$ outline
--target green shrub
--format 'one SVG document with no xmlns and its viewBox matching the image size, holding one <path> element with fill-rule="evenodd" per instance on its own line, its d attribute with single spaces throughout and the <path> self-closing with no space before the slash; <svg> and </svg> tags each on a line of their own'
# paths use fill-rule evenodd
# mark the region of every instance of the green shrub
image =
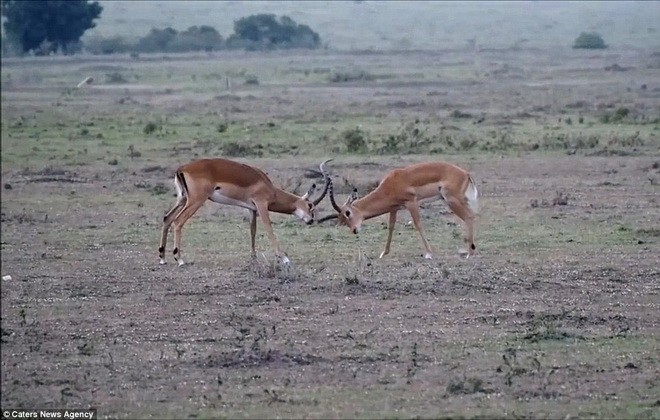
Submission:
<svg viewBox="0 0 660 420">
<path fill-rule="evenodd" d="M 148 122 L 143 129 L 143 132 L 146 136 L 147 135 L 151 134 L 160 129 L 160 126 L 153 122 Z"/>
<path fill-rule="evenodd" d="M 161 195 L 166 194 L 170 192 L 170 189 L 165 185 L 161 183 L 159 183 L 151 188 L 151 194 L 154 195 Z"/>
<path fill-rule="evenodd" d="M 456 109 L 451 113 L 451 117 L 453 118 L 460 119 L 472 118 L 474 116 L 473 115 L 467 112 L 459 111 L 461 110 Z"/>
<path fill-rule="evenodd" d="M 394 153 L 398 152 L 401 146 L 407 139 L 404 133 L 398 133 L 400 134 L 393 135 L 391 134 L 386 137 L 384 141 L 384 144 L 380 150 L 381 153 Z"/>
<path fill-rule="evenodd" d="M 130 43 L 120 36 L 109 38 L 93 38 L 84 45 L 92 54 L 131 53 L 131 57 L 137 58 L 137 53 L 203 51 L 212 51 L 226 48 L 254 50 L 266 50 L 296 48 L 304 48 L 313 49 L 321 46 L 321 40 L 319 35 L 306 25 L 299 25 L 286 15 L 279 18 L 271 14 L 258 14 L 239 19 L 234 25 L 234 33 L 225 41 L 215 28 L 206 25 L 189 27 L 187 30 L 180 32 L 170 27 L 162 29 L 152 28 L 148 34 L 134 42 Z"/>
<path fill-rule="evenodd" d="M 610 123 L 617 123 L 623 121 L 630 113 L 630 109 L 626 107 L 621 107 L 616 109 L 614 113 L 610 115 L 609 113 L 605 114 L 601 116 L 600 121 L 605 124 Z"/>
<path fill-rule="evenodd" d="M 174 39 L 178 32 L 169 26 L 168 28 L 162 29 L 152 28 L 150 32 L 146 36 L 139 39 L 134 49 L 141 52 L 157 52 L 155 51 L 163 52 L 168 51 L 169 45 Z"/>
<path fill-rule="evenodd" d="M 367 147 L 366 136 L 364 132 L 358 127 L 352 129 L 348 129 L 344 131 L 341 135 L 341 139 L 346 146 L 348 152 L 353 153 L 357 153 L 366 152 L 368 148 Z"/>
<path fill-rule="evenodd" d="M 628 108 L 624 107 L 619 107 L 615 112 L 614 116 L 615 120 L 620 120 L 624 118 L 629 115 L 630 111 Z"/>
<path fill-rule="evenodd" d="M 223 39 L 216 29 L 210 26 L 203 25 L 201 26 L 192 26 L 183 32 L 179 32 L 170 27 L 163 29 L 152 28 L 150 32 L 144 37 L 139 39 L 133 49 L 138 52 L 175 52 L 198 51 L 207 51 L 218 50 L 224 48 Z"/>
<path fill-rule="evenodd" d="M 598 33 L 594 32 L 590 33 L 582 32 L 574 42 L 573 49 L 603 49 L 607 47 L 602 37 Z"/>
<path fill-rule="evenodd" d="M 178 33 L 175 38 L 171 41 L 170 48 L 173 51 L 210 51 L 222 49 L 224 47 L 222 36 L 211 26 L 202 25 L 201 27 L 193 26 L 189 27 L 186 31 Z"/>
<path fill-rule="evenodd" d="M 367 81 L 375 79 L 374 76 L 364 71 L 341 71 L 339 72 L 334 72 L 328 76 L 328 80 L 333 83 L 347 82 L 356 81 Z"/>
<path fill-rule="evenodd" d="M 116 72 L 108 73 L 106 75 L 106 79 L 107 83 L 127 83 L 127 79 L 124 76 L 124 75 L 119 72 L 115 71 Z"/>
<path fill-rule="evenodd" d="M 426 134 L 429 128 L 428 123 L 423 123 L 418 118 L 402 125 L 397 134 L 390 134 L 385 137 L 383 141 L 383 145 L 378 151 L 383 154 L 392 153 L 420 153 L 424 151 L 426 147 L 431 145 L 435 141 L 434 137 Z"/>
<path fill-rule="evenodd" d="M 232 141 L 225 144 L 223 148 L 223 155 L 231 157 L 256 156 L 262 156 L 261 146 L 259 145 L 254 146 L 237 143 Z"/>
<path fill-rule="evenodd" d="M 85 48 L 93 54 L 103 54 L 124 53 L 130 51 L 134 47 L 121 36 L 116 36 L 109 38 L 94 38 L 89 41 L 85 42 Z"/>
<path fill-rule="evenodd" d="M 264 50 L 296 48 L 303 48 L 312 49 L 320 47 L 321 43 L 320 36 L 307 25 L 300 25 L 287 16 L 282 16 L 278 19 L 275 14 L 256 14 L 234 21 L 234 32 L 227 40 L 227 47 L 233 49 Z"/>
<path fill-rule="evenodd" d="M 247 75 L 245 79 L 245 85 L 259 85 L 259 81 L 257 76 L 255 75 Z"/>
</svg>

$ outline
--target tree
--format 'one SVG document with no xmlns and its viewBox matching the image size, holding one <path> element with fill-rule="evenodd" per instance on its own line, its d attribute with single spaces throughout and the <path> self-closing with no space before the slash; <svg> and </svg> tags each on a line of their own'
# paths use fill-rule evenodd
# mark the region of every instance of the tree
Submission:
<svg viewBox="0 0 660 420">
<path fill-rule="evenodd" d="M 39 53 L 47 53 L 60 50 L 67 55 L 77 43 L 85 31 L 96 26 L 94 20 L 99 17 L 103 9 L 97 1 L 90 3 L 86 0 L 36 0 L 32 1 L 4 0 L 2 4 L 2 16 L 6 18 L 4 25 L 8 38 L 19 44 L 23 53 L 33 50 Z"/>
<path fill-rule="evenodd" d="M 144 52 L 151 52 L 158 51 L 165 52 L 169 50 L 171 44 L 176 38 L 179 32 L 169 26 L 168 28 L 162 29 L 152 28 L 149 34 L 139 40 L 136 47 L 137 51 Z"/>
<path fill-rule="evenodd" d="M 318 48 L 320 45 L 320 36 L 307 25 L 299 25 L 287 16 L 282 16 L 278 19 L 274 14 L 258 14 L 242 18 L 234 22 L 234 32 L 227 41 L 229 47 L 237 48 L 258 49 L 293 48 Z"/>
<path fill-rule="evenodd" d="M 223 41 L 222 37 L 214 27 L 203 25 L 199 27 L 195 26 L 190 26 L 187 30 L 179 33 L 172 46 L 173 50 L 178 51 L 207 51 L 218 50 L 223 47 Z"/>
<path fill-rule="evenodd" d="M 603 49 L 607 47 L 603 39 L 599 34 L 595 32 L 589 33 L 582 32 L 574 42 L 573 49 Z"/>
<path fill-rule="evenodd" d="M 135 47 L 138 52 L 173 52 L 196 51 L 209 51 L 222 49 L 223 45 L 223 39 L 216 29 L 210 26 L 203 25 L 201 26 L 192 26 L 183 32 L 179 32 L 170 27 L 163 29 L 152 28 L 150 32 L 146 36 L 139 39 Z"/>
</svg>

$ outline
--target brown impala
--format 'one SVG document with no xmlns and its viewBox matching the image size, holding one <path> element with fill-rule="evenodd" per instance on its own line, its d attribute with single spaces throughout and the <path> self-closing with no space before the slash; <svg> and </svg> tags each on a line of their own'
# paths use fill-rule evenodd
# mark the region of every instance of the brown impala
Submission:
<svg viewBox="0 0 660 420">
<path fill-rule="evenodd" d="M 293 214 L 308 224 L 314 223 L 315 207 L 325 196 L 330 184 L 324 166 L 329 160 L 321 163 L 320 168 L 325 178 L 325 189 L 316 200 L 310 201 L 310 197 L 316 189 L 315 184 L 301 197 L 275 187 L 267 175 L 256 167 L 226 159 L 217 158 L 197 160 L 182 166 L 176 171 L 174 179 L 177 195 L 176 204 L 164 215 L 159 251 L 160 263 L 165 264 L 165 249 L 169 227 L 173 225 L 174 235 L 174 257 L 180 266 L 184 264 L 180 249 L 182 227 L 208 199 L 217 203 L 247 208 L 251 212 L 250 231 L 252 256 L 256 255 L 255 246 L 256 225 L 257 215 L 259 215 L 276 254 L 283 263 L 289 263 L 289 259 L 281 250 L 273 231 L 269 214 L 270 211 L 286 214 Z"/>
<path fill-rule="evenodd" d="M 355 235 L 359 232 L 363 221 L 389 212 L 388 234 L 385 248 L 380 255 L 380 259 L 390 252 L 390 245 L 398 211 L 405 208 L 410 212 L 415 227 L 419 232 L 425 251 L 424 258 L 431 259 L 433 254 L 421 224 L 419 207 L 419 203 L 443 199 L 456 216 L 465 223 L 466 233 L 465 240 L 468 246 L 468 250 L 461 250 L 462 254 L 468 257 L 475 252 L 474 234 L 475 219 L 478 211 L 478 192 L 474 182 L 469 173 L 462 168 L 446 162 L 430 162 L 414 164 L 403 168 L 394 169 L 385 176 L 375 190 L 358 200 L 356 189 L 343 206 L 338 206 L 335 200 L 332 181 L 330 179 L 329 196 L 332 205 L 337 213 L 318 220 L 319 223 L 332 218 L 338 218 L 340 224 L 346 224 Z"/>
</svg>

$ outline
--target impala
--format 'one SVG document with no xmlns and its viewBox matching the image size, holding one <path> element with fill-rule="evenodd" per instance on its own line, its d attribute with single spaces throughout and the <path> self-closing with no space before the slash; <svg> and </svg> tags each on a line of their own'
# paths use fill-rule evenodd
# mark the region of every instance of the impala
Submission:
<svg viewBox="0 0 660 420">
<path fill-rule="evenodd" d="M 251 214 L 250 226 L 251 248 L 251 255 L 256 256 L 255 245 L 256 225 L 257 215 L 259 215 L 276 255 L 283 263 L 288 264 L 290 260 L 281 250 L 272 228 L 269 212 L 293 214 L 308 224 L 314 223 L 315 207 L 325 196 L 331 183 L 323 165 L 332 159 L 319 164 L 326 183 L 324 190 L 316 200 L 309 201 L 316 188 L 315 184 L 301 197 L 276 187 L 261 169 L 227 159 L 217 158 L 196 160 L 177 168 L 174 179 L 177 195 L 177 202 L 164 216 L 159 250 L 160 264 L 165 264 L 165 250 L 169 228 L 173 225 L 174 237 L 174 257 L 180 267 L 184 263 L 180 248 L 182 228 L 185 224 L 207 200 L 222 204 L 236 206 L 248 209 Z"/>
<path fill-rule="evenodd" d="M 358 200 L 356 188 L 342 207 L 335 202 L 332 180 L 329 180 L 329 198 L 336 213 L 318 220 L 318 223 L 337 217 L 340 224 L 346 224 L 354 234 L 359 234 L 363 221 L 389 212 L 388 234 L 384 250 L 380 253 L 380 258 L 390 253 L 390 245 L 398 211 L 406 208 L 410 213 L 415 227 L 419 233 L 425 250 L 424 258 L 430 259 L 433 255 L 420 220 L 419 203 L 443 199 L 455 215 L 464 222 L 466 231 L 465 240 L 468 246 L 468 250 L 461 250 L 461 254 L 468 257 L 475 252 L 474 235 L 475 220 L 478 210 L 478 192 L 474 182 L 469 173 L 462 168 L 446 162 L 416 163 L 407 167 L 394 169 L 385 176 L 375 190 Z"/>
</svg>

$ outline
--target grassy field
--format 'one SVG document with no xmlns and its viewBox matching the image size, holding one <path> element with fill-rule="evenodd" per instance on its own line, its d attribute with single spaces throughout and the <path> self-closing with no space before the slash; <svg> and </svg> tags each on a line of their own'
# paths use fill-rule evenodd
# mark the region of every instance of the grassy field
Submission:
<svg viewBox="0 0 660 420">
<path fill-rule="evenodd" d="M 601 52 L 542 47 L 483 51 L 463 47 L 452 51 L 232 53 L 5 59 L 2 66 L 2 306 L 2 408 L 97 407 L 100 418 L 491 418 L 659 418 L 659 272 L 660 62 L 654 49 L 611 48 Z M 378 260 L 387 233 L 383 217 L 368 221 L 359 237 L 332 223 L 306 226 L 290 217 L 273 215 L 275 233 L 292 261 L 292 267 L 279 266 L 259 224 L 256 261 L 249 258 L 248 215 L 242 209 L 206 204 L 184 230 L 182 250 L 190 264 L 178 269 L 168 248 L 168 265 L 157 265 L 161 216 L 174 204 L 173 172 L 180 164 L 205 156 L 227 156 L 262 167 L 282 188 L 302 194 L 314 180 L 304 176 L 327 157 L 340 201 L 355 187 L 365 195 L 390 168 L 426 160 L 450 160 L 472 171 L 482 197 L 475 258 L 458 258 L 462 229 L 441 202 L 424 205 L 421 216 L 437 258 L 424 261 L 420 241 L 405 212 L 399 218 L 390 255 Z M 95 82 L 78 90 L 76 84 L 90 75 Z M 319 213 L 328 214 L 332 207 L 324 201 Z"/>
</svg>

